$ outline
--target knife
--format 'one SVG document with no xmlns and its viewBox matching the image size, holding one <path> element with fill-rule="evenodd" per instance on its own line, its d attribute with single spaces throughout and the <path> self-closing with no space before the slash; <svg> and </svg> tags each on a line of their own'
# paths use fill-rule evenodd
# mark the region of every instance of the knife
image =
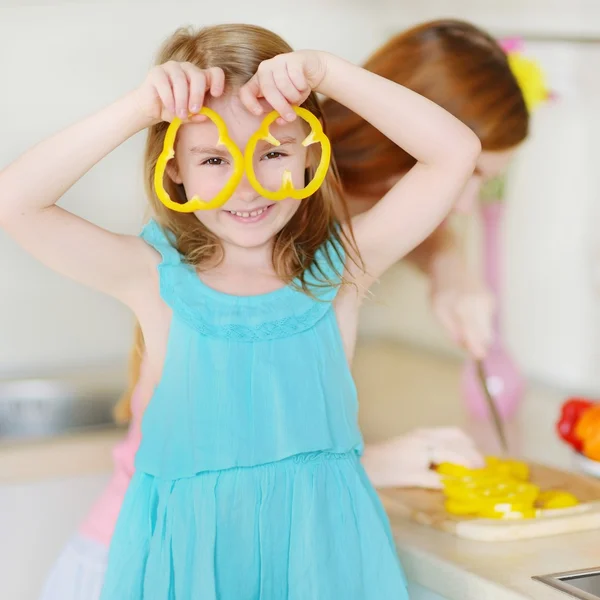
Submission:
<svg viewBox="0 0 600 600">
<path fill-rule="evenodd" d="M 489 390 L 487 375 L 483 361 L 477 359 L 476 364 L 476 369 L 479 381 L 482 387 L 487 404 L 494 423 L 494 425 L 503 453 L 508 454 L 508 445 L 503 422 L 500 416 L 494 399 Z"/>
</svg>

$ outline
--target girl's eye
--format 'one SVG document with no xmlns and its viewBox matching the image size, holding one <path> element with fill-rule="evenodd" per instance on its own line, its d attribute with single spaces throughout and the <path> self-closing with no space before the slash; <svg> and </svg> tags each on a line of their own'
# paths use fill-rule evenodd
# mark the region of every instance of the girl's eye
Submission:
<svg viewBox="0 0 600 600">
<path fill-rule="evenodd" d="M 225 162 L 222 158 L 216 157 L 211 157 L 201 163 L 202 165 L 219 166 L 225 164 Z"/>
<path fill-rule="evenodd" d="M 280 158 L 287 156 L 287 155 L 281 152 L 277 151 L 273 151 L 266 154 L 262 157 L 263 159 L 270 160 Z"/>
</svg>

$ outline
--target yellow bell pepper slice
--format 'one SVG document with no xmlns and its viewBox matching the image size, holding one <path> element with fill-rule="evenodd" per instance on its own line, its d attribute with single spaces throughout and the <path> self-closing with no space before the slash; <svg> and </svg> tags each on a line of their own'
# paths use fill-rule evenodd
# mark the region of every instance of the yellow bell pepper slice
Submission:
<svg viewBox="0 0 600 600">
<path fill-rule="evenodd" d="M 527 503 L 517 502 L 500 502 L 495 504 L 483 505 L 476 515 L 482 518 L 499 519 L 528 519 L 536 517 L 537 511 L 533 506 Z"/>
<path fill-rule="evenodd" d="M 566 508 L 578 505 L 579 503 L 578 499 L 572 494 L 568 492 L 559 490 L 551 490 L 540 493 L 538 500 L 539 505 L 544 509 L 557 509 Z"/>
<path fill-rule="evenodd" d="M 441 463 L 436 469 L 437 473 L 448 478 L 466 478 L 474 480 L 496 478 L 500 478 L 504 479 L 510 476 L 524 481 L 528 479 L 529 475 L 529 469 L 526 463 L 520 461 L 510 460 L 502 460 L 496 457 L 486 457 L 486 467 L 475 469 L 471 469 L 461 465 L 449 463 Z"/>
<path fill-rule="evenodd" d="M 454 499 L 446 499 L 445 506 L 447 512 L 456 516 L 468 516 L 484 518 L 499 519 L 532 518 L 536 516 L 536 510 L 533 505 L 525 501 L 516 500 L 499 500 L 497 499 L 485 501 L 462 501 Z"/>
<path fill-rule="evenodd" d="M 154 174 L 154 186 L 157 197 L 167 207 L 177 212 L 189 213 L 201 210 L 210 210 L 223 206 L 231 196 L 243 177 L 244 168 L 243 155 L 235 143 L 230 139 L 225 122 L 217 113 L 207 107 L 203 107 L 198 114 L 205 115 L 216 125 L 219 135 L 217 145 L 222 145 L 230 152 L 233 162 L 233 173 L 221 191 L 209 202 L 194 196 L 183 204 L 173 201 L 164 187 L 164 177 L 167 164 L 175 155 L 174 148 L 177 132 L 182 123 L 181 119 L 176 118 L 170 123 L 165 136 L 162 152 L 157 161 Z"/>
<path fill-rule="evenodd" d="M 301 144 L 306 147 L 314 143 L 320 143 L 322 148 L 321 158 L 313 179 L 308 185 L 300 189 L 296 189 L 292 181 L 291 174 L 288 170 L 284 171 L 280 188 L 275 191 L 268 190 L 261 185 L 256 176 L 253 164 L 254 152 L 259 141 L 264 140 L 276 147 L 280 145 L 279 141 L 271 134 L 269 128 L 280 115 L 277 111 L 273 111 L 266 116 L 257 132 L 252 135 L 246 147 L 244 156 L 246 176 L 251 185 L 262 197 L 274 201 L 278 201 L 288 198 L 299 200 L 309 197 L 319 189 L 325 178 L 331 161 L 331 144 L 324 132 L 321 123 L 318 118 L 309 111 L 300 107 L 293 107 L 296 114 L 311 126 L 311 131 Z"/>
<path fill-rule="evenodd" d="M 448 498 L 481 500 L 486 501 L 494 499 L 510 499 L 517 498 L 522 501 L 533 503 L 540 493 L 539 487 L 529 483 L 514 483 L 510 482 L 487 486 L 465 487 L 454 486 L 445 488 L 445 493 Z"/>
<path fill-rule="evenodd" d="M 474 516 L 477 512 L 478 505 L 476 503 L 468 501 L 452 498 L 448 498 L 445 502 L 445 507 L 447 512 L 454 515 L 459 516 Z"/>
<path fill-rule="evenodd" d="M 458 477 L 466 476 L 473 472 L 473 470 L 461 465 L 450 463 L 441 463 L 437 466 L 436 471 L 437 473 L 443 476 Z"/>
<path fill-rule="evenodd" d="M 522 461 L 504 460 L 494 457 L 486 457 L 486 467 L 478 469 L 470 469 L 463 466 L 446 463 L 439 465 L 436 470 L 441 476 L 445 498 L 445 508 L 452 515 L 499 519 L 527 519 L 537 517 L 540 509 L 564 508 L 578 504 L 578 500 L 571 494 L 561 491 L 541 492 L 539 487 L 529 481 L 529 466 Z"/>
<path fill-rule="evenodd" d="M 496 457 L 490 456 L 485 459 L 487 468 L 525 481 L 529 478 L 529 468 L 527 464 L 521 461 L 500 459 Z"/>
</svg>

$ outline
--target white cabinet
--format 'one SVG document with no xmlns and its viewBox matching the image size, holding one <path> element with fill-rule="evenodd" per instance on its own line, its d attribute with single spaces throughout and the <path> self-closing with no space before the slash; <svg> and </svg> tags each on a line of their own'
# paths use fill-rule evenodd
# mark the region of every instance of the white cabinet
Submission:
<svg viewBox="0 0 600 600">
<path fill-rule="evenodd" d="M 66 541 L 73 534 L 108 481 L 108 475 L 100 474 L 86 476 L 19 484 L 0 484 L 0 598 L 15 600 L 37 600 L 48 572 Z"/>
</svg>

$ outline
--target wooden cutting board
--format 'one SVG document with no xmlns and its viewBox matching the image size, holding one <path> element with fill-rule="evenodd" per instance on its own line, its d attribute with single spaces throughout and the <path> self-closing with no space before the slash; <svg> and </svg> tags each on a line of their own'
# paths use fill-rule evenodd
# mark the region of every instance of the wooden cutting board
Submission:
<svg viewBox="0 0 600 600">
<path fill-rule="evenodd" d="M 600 528 L 600 481 L 581 475 L 535 464 L 530 464 L 531 482 L 539 486 L 542 490 L 561 490 L 570 492 L 578 498 L 580 505 L 564 509 L 544 511 L 542 515 L 533 519 L 513 520 L 505 520 L 474 518 L 453 516 L 444 510 L 444 497 L 441 491 L 403 488 L 382 489 L 377 491 L 389 516 L 398 515 L 409 518 L 421 524 L 447 532 L 466 539 L 491 542 L 521 540 Z"/>
</svg>

